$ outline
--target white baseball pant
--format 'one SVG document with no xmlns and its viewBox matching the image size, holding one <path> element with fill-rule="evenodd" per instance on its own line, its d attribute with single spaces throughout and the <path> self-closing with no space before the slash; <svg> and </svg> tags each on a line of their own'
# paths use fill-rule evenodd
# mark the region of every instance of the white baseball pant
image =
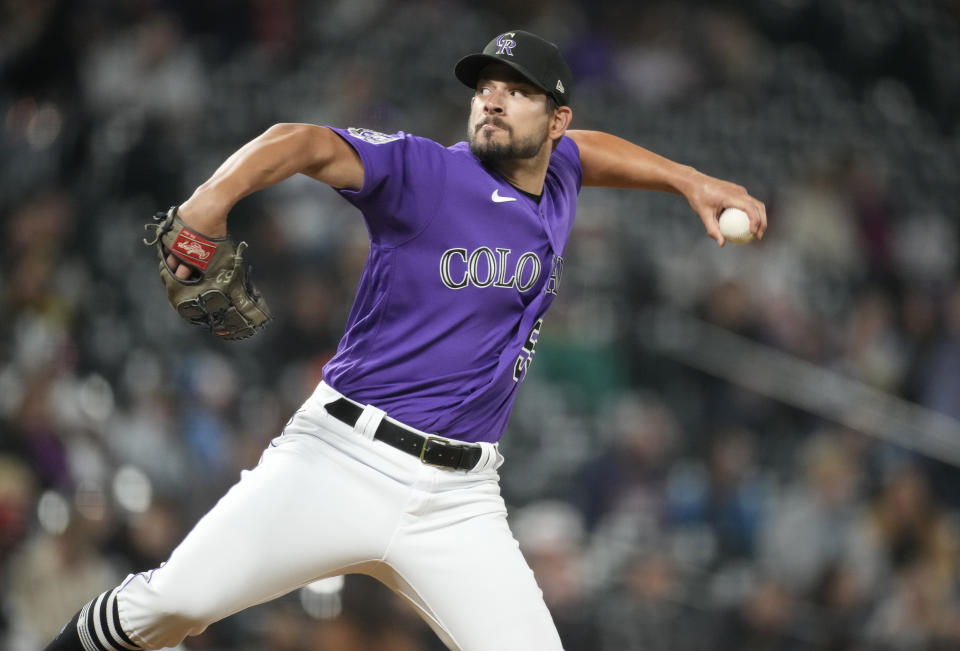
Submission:
<svg viewBox="0 0 960 651">
<path fill-rule="evenodd" d="M 375 577 L 406 599 L 450 648 L 472 651 L 546 650 L 561 649 L 561 642 L 533 575 L 509 529 L 497 471 L 503 460 L 495 445 L 483 444 L 483 455 L 473 471 L 454 471 L 425 465 L 415 457 L 372 438 L 384 413 L 368 405 L 353 428 L 328 415 L 322 407 L 341 395 L 323 382 L 266 450 L 256 468 L 243 472 L 240 481 L 203 517 L 159 569 L 129 576 L 116 593 L 121 625 L 131 639 L 145 648 L 156 649 L 179 644 L 186 636 L 200 634 L 210 624 L 243 609 L 275 598 L 318 579 L 345 573 L 363 573 Z"/>
</svg>

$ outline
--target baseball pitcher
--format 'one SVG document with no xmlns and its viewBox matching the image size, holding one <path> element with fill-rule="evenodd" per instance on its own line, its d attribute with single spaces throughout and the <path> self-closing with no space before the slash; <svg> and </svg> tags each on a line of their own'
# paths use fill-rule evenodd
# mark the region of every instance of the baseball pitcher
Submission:
<svg viewBox="0 0 960 651">
<path fill-rule="evenodd" d="M 239 149 L 185 202 L 156 216 L 144 241 L 155 250 L 169 300 L 181 316 L 225 339 L 255 335 L 271 313 L 245 271 L 244 242 L 234 245 L 227 235 L 227 214 L 239 199 L 300 172 L 333 187 L 362 214 L 370 235 L 370 252 L 338 351 L 324 369 L 322 382 L 265 450 L 261 460 L 206 514 L 160 567 L 127 577 L 121 584 L 87 603 L 47 648 L 51 651 L 115 651 L 171 647 L 229 615 L 325 577 L 347 573 L 368 573 L 402 596 L 451 649 L 495 651 L 563 648 L 534 577 L 510 531 L 497 477 L 503 459 L 497 445 L 534 354 L 550 305 L 562 288 L 563 259 L 582 185 L 670 191 L 684 196 L 716 242 L 724 244 L 716 218 L 727 206 L 745 210 L 756 238 L 766 230 L 765 207 L 742 187 L 718 180 L 606 133 L 570 130 L 573 78 L 557 47 L 534 34 L 514 29 L 456 63 L 455 76 L 472 89 L 466 141 L 447 147 L 411 134 L 281 123 Z"/>
</svg>

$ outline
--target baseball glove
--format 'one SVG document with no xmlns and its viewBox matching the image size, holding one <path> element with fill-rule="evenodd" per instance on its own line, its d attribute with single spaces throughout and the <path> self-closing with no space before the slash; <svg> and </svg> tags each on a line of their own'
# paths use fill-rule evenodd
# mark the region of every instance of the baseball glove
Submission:
<svg viewBox="0 0 960 651">
<path fill-rule="evenodd" d="M 177 207 L 173 206 L 166 212 L 158 212 L 145 228 L 153 237 L 142 240 L 146 246 L 155 246 L 159 257 L 159 274 L 167 292 L 168 300 L 182 318 L 194 324 L 202 326 L 221 339 L 230 340 L 244 339 L 258 333 L 270 319 L 270 312 L 262 296 L 252 284 L 248 266 L 243 261 L 243 253 L 247 246 L 245 241 L 235 247 L 230 238 L 208 238 L 186 226 L 177 215 Z M 178 278 L 166 262 L 170 253 L 192 269 L 191 276 L 185 280 Z"/>
</svg>

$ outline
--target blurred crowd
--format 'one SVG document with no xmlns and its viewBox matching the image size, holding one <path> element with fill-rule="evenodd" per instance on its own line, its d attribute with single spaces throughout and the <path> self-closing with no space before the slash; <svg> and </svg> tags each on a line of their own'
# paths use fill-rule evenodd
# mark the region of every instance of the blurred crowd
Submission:
<svg viewBox="0 0 960 651">
<path fill-rule="evenodd" d="M 381 0 L 0 0 L 0 593 L 0 647 L 14 651 L 40 649 L 84 602 L 131 572 L 155 567 L 260 452 L 311 390 L 338 342 L 368 247 L 359 215 L 328 188 L 298 177 L 242 201 L 230 217 L 233 234 L 250 242 L 255 277 L 278 318 L 260 338 L 227 345 L 183 324 L 164 301 L 153 252 L 139 243 L 150 215 L 186 198 L 230 153 L 277 121 L 409 131 L 450 145 L 463 138 L 469 94 L 451 75 L 454 61 L 505 28 L 524 27 L 560 43 L 575 72 L 575 127 L 606 129 L 708 173 L 741 183 L 767 203 L 771 227 L 762 243 L 717 249 L 683 199 L 665 194 L 585 189 L 565 265 L 567 271 L 504 439 L 503 489 L 514 528 L 569 650 L 732 650 L 935 651 L 960 647 L 960 471 L 945 460 L 917 453 L 660 356 L 636 327 L 646 309 L 664 305 L 949 417 L 960 418 L 960 233 L 953 195 L 960 165 L 960 4 L 946 0 L 737 0 L 704 2 Z M 442 648 L 413 612 L 371 579 L 354 577 L 318 583 L 214 625 L 184 649 L 290 651 L 432 650 Z"/>
</svg>

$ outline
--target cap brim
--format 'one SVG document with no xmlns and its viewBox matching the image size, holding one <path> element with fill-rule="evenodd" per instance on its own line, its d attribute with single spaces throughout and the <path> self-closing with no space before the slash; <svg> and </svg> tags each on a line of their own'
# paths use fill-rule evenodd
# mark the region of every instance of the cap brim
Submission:
<svg viewBox="0 0 960 651">
<path fill-rule="evenodd" d="M 523 66 L 502 58 L 486 54 L 478 53 L 465 56 L 455 65 L 455 75 L 464 85 L 475 90 L 480 73 L 485 66 L 491 63 L 499 63 L 507 66 L 517 71 L 530 83 L 540 89 L 546 94 L 551 95 L 551 91 L 540 85 L 530 71 Z"/>
</svg>

